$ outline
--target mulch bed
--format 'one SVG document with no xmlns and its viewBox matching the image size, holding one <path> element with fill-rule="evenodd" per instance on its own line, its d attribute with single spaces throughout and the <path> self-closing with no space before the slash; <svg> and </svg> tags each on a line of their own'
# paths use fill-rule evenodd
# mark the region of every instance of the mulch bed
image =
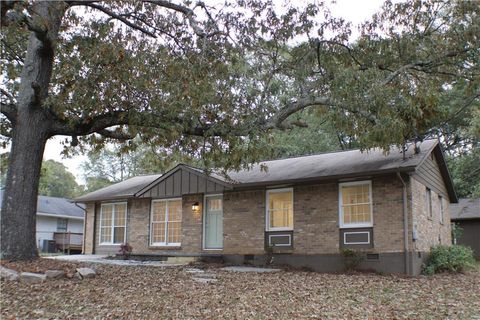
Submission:
<svg viewBox="0 0 480 320">
<path fill-rule="evenodd" d="M 209 268 L 207 272 L 216 274 L 217 283 L 197 283 L 187 271 L 187 267 L 157 268 L 159 267 L 94 265 L 99 272 L 96 278 L 83 280 L 63 279 L 36 284 L 12 282 L 1 282 L 1 315 L 2 319 L 168 319 L 354 319 L 480 319 L 480 275 L 478 271 L 462 274 L 443 274 L 430 277 L 409 278 L 390 275 L 360 274 L 327 274 L 299 271 L 283 271 L 276 273 L 238 273 Z M 51 267 L 50 262 L 35 262 L 33 268 Z M 64 266 L 70 268 L 69 263 Z"/>
</svg>

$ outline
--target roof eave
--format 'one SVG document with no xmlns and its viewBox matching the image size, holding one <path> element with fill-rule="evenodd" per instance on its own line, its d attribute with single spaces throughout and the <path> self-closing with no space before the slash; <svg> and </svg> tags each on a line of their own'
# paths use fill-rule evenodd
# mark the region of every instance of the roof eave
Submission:
<svg viewBox="0 0 480 320">
<path fill-rule="evenodd" d="M 134 196 L 133 194 L 131 195 L 111 196 L 103 198 L 104 197 L 95 197 L 84 199 L 79 198 L 75 199 L 74 200 L 75 203 L 85 203 L 83 204 L 94 202 L 114 201 L 128 200 L 134 198 Z"/>
</svg>

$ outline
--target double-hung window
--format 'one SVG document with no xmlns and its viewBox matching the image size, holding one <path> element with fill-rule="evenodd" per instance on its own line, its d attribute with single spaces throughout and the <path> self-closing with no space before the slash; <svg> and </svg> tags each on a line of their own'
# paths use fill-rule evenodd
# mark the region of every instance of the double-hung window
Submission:
<svg viewBox="0 0 480 320">
<path fill-rule="evenodd" d="M 100 224 L 100 244 L 121 244 L 125 242 L 126 234 L 126 223 L 127 203 L 106 203 L 101 205 Z"/>
<path fill-rule="evenodd" d="M 153 246 L 181 246 L 181 237 L 182 229 L 181 231 L 182 217 L 182 199 L 171 199 L 169 200 L 153 200 L 151 208 L 150 229 L 150 244 Z"/>
<path fill-rule="evenodd" d="M 356 182 L 339 183 L 339 195 L 340 227 L 342 228 L 369 227 L 373 226 L 372 201 L 372 196 L 371 181 L 354 181 Z"/>
<path fill-rule="evenodd" d="M 282 189 L 268 190 L 267 193 L 267 231 L 286 230 L 293 230 L 293 191 L 292 187 L 287 189 Z"/>
</svg>

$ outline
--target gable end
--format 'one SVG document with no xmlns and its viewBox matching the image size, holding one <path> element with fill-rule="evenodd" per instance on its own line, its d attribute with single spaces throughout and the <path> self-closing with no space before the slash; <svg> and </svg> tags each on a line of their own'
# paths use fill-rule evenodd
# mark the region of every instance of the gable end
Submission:
<svg viewBox="0 0 480 320">
<path fill-rule="evenodd" d="M 136 197 L 141 198 L 160 198 L 179 197 L 186 194 L 211 193 L 223 193 L 223 191 L 231 189 L 231 186 L 217 179 L 210 177 L 203 173 L 195 171 L 183 165 L 178 165 L 161 177 L 146 187 L 135 194 Z"/>
</svg>

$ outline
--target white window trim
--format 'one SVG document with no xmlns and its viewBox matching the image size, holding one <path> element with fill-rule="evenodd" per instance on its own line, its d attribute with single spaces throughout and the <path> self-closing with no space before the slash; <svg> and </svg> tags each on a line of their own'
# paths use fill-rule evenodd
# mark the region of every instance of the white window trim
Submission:
<svg viewBox="0 0 480 320">
<path fill-rule="evenodd" d="M 113 245 L 118 246 L 126 242 L 127 228 L 127 223 L 128 207 L 127 202 L 110 202 L 106 203 L 101 203 L 100 217 L 99 226 L 99 245 Z M 114 205 L 118 205 L 121 204 L 125 205 L 125 216 L 124 237 L 124 242 L 120 243 L 113 243 L 114 235 L 115 207 Z M 102 237 L 102 225 L 103 211 L 103 207 L 107 205 L 111 205 L 113 206 L 112 211 L 112 215 L 111 236 L 111 241 L 109 242 L 103 242 L 101 241 Z"/>
<path fill-rule="evenodd" d="M 204 195 L 202 213 L 202 225 L 203 223 L 202 230 L 203 234 L 202 239 L 202 250 L 209 251 L 222 251 L 223 249 L 223 240 L 222 243 L 222 248 L 208 248 L 205 246 L 206 228 L 206 218 L 207 202 L 207 198 L 210 197 L 221 197 L 222 201 L 222 217 L 223 215 L 223 211 L 224 205 L 223 194 L 207 194 L 209 195 Z"/>
<path fill-rule="evenodd" d="M 178 200 L 182 203 L 182 198 L 170 198 L 166 199 L 153 199 L 151 203 L 149 225 L 150 234 L 149 245 L 152 247 L 180 247 L 182 242 L 171 243 L 167 242 L 168 238 L 168 221 L 169 223 L 168 216 L 169 212 L 168 207 L 168 201 L 178 201 Z M 153 212 L 153 202 L 165 202 L 165 210 L 166 208 L 165 217 L 165 238 L 166 242 L 153 242 L 153 232 L 152 228 L 153 224 L 152 222 Z M 183 205 L 181 205 L 182 213 L 181 230 L 183 227 Z"/>
<path fill-rule="evenodd" d="M 373 214 L 373 209 L 372 186 L 372 180 L 362 180 L 364 181 L 359 181 L 347 182 L 339 183 L 339 191 L 338 189 L 339 197 L 339 222 L 340 228 L 354 228 L 373 227 L 373 221 L 374 223 Z M 342 205 L 343 201 L 342 196 L 342 187 L 347 186 L 362 185 L 367 183 L 369 186 L 370 209 L 371 222 L 367 223 L 349 223 L 347 224 L 343 223 L 344 219 L 343 218 L 343 210 Z"/>
<path fill-rule="evenodd" d="M 268 242 L 271 247 L 272 245 L 271 241 L 273 237 L 288 237 L 289 241 L 288 244 L 276 244 L 272 246 L 277 247 L 288 247 L 292 246 L 292 235 L 290 234 L 270 234 L 269 236 L 268 234 L 269 240 Z"/>
<path fill-rule="evenodd" d="M 358 231 L 356 232 L 344 232 L 344 239 L 343 244 L 346 245 L 366 244 L 370 244 L 370 232 L 368 231 Z M 349 234 L 365 234 L 365 233 L 369 236 L 366 238 L 368 238 L 367 242 L 347 242 L 346 239 L 346 235 Z"/>
<path fill-rule="evenodd" d="M 266 222 L 265 229 L 267 231 L 290 231 L 294 230 L 294 219 L 295 215 L 294 210 L 294 193 L 293 188 L 283 188 L 279 189 L 268 189 L 266 195 L 266 199 L 265 212 L 266 210 L 265 219 L 265 224 Z M 279 193 L 282 192 L 291 192 L 292 208 L 293 219 L 292 223 L 292 227 L 270 227 L 269 203 L 269 197 L 270 193 Z"/>
</svg>

